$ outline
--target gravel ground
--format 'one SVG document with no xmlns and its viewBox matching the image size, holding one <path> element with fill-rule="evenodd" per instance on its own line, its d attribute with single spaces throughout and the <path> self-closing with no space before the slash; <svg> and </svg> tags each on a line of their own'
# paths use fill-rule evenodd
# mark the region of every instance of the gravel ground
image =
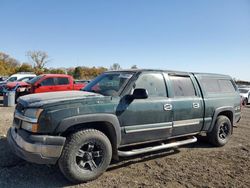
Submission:
<svg viewBox="0 0 250 188">
<path fill-rule="evenodd" d="M 132 158 L 123 159 L 118 163 L 112 164 L 108 170 L 98 179 L 89 183 L 74 185 L 67 181 L 60 172 L 56 166 L 37 165 L 26 162 L 15 156 L 9 149 L 6 139 L 6 131 L 11 126 L 14 108 L 12 107 L 2 107 L 0 97 L 0 187 L 83 187 L 249 187 L 250 185 L 250 110 L 250 106 L 243 109 L 242 114 L 243 116 L 237 128 L 234 128 L 234 132 L 232 138 L 226 146 L 219 148 L 213 147 L 201 139 L 197 143 L 184 147 L 173 150 L 162 151 L 151 154 L 143 155 Z"/>
</svg>

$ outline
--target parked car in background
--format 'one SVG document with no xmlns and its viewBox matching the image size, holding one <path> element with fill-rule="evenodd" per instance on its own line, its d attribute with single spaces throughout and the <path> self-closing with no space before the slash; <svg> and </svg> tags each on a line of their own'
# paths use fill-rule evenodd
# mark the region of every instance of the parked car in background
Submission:
<svg viewBox="0 0 250 188">
<path fill-rule="evenodd" d="M 31 79 L 37 76 L 33 73 L 25 72 L 19 72 L 21 73 L 14 74 L 10 76 L 10 77 L 5 80 L 0 82 L 0 95 L 3 95 L 4 91 L 8 90 L 10 88 L 7 85 L 11 83 L 15 86 L 11 88 L 15 88 L 16 85 L 18 84 L 22 84 L 22 83 Z"/>
<path fill-rule="evenodd" d="M 11 90 L 17 86 L 18 84 L 18 87 L 21 87 L 27 84 L 27 80 L 28 81 L 34 78 L 35 77 L 37 76 L 28 76 L 26 77 L 21 78 L 16 81 L 12 82 L 7 82 L 7 83 L 2 85 L 2 89 L 0 89 L 0 92 L 1 94 L 5 91 Z"/>
<path fill-rule="evenodd" d="M 21 79 L 22 78 L 29 77 L 34 76 L 32 77 L 37 76 L 33 73 L 29 72 L 21 72 L 14 74 L 9 77 L 9 78 L 5 80 L 0 82 L 0 85 L 4 84 L 8 82 L 13 82 Z"/>
<path fill-rule="evenodd" d="M 242 105 L 244 105 L 244 106 L 250 103 L 250 88 L 239 88 L 239 91 L 242 98 Z"/>
<path fill-rule="evenodd" d="M 64 74 L 45 74 L 34 77 L 33 79 L 32 79 L 25 82 L 21 82 L 15 83 L 16 82 L 8 83 L 7 86 L 7 90 L 11 90 L 16 87 L 16 84 L 20 84 L 16 91 L 16 98 L 23 95 L 35 93 L 52 92 L 58 91 L 79 90 L 83 88 L 86 84 L 82 83 L 74 83 L 74 80 L 72 76 Z"/>
</svg>

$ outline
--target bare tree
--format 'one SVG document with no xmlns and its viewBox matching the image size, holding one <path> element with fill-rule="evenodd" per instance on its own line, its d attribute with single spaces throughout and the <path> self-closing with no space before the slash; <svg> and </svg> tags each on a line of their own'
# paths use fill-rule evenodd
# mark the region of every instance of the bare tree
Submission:
<svg viewBox="0 0 250 188">
<path fill-rule="evenodd" d="M 122 69 L 120 65 L 118 63 L 114 63 L 110 68 L 110 70 L 118 70 Z"/>
<path fill-rule="evenodd" d="M 0 52 L 0 61 L 4 61 L 3 62 L 8 64 L 12 67 L 16 67 L 20 65 L 19 61 L 11 57 L 7 54 L 3 52 Z"/>
<path fill-rule="evenodd" d="M 28 58 L 31 60 L 34 65 L 35 70 L 36 69 L 42 70 L 46 67 L 45 66 L 49 61 L 49 57 L 47 53 L 43 51 L 28 51 L 27 54 Z"/>
</svg>

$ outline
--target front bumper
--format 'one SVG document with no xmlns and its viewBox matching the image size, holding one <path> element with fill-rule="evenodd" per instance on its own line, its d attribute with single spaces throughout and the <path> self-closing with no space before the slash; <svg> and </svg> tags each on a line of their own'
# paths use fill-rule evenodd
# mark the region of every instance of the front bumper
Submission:
<svg viewBox="0 0 250 188">
<path fill-rule="evenodd" d="M 55 164 L 59 158 L 61 154 L 66 138 L 58 136 L 38 135 L 34 135 L 23 130 L 14 128 L 15 127 L 11 127 L 8 131 L 7 139 L 11 148 L 14 152 L 16 155 L 25 160 L 33 163 L 42 164 Z"/>
</svg>

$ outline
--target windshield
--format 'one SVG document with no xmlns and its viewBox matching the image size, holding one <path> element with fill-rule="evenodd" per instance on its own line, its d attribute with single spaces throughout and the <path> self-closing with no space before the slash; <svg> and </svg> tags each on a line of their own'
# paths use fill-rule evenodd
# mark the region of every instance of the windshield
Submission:
<svg viewBox="0 0 250 188">
<path fill-rule="evenodd" d="M 34 78 L 34 76 L 32 77 L 24 77 L 17 80 L 17 81 L 21 81 L 26 82 Z"/>
<path fill-rule="evenodd" d="M 249 90 L 245 89 L 239 89 L 240 93 L 248 93 Z"/>
<path fill-rule="evenodd" d="M 85 87 L 81 90 L 85 91 L 98 93 L 107 96 L 117 96 L 119 92 L 127 82 L 133 75 L 133 73 L 129 72 L 112 72 L 110 73 L 105 73 L 101 75 L 96 78 Z"/>
<path fill-rule="evenodd" d="M 25 81 L 28 83 L 33 85 L 35 83 L 41 78 L 45 75 L 39 75 L 41 76 L 37 76 L 31 79 L 32 80 Z"/>
</svg>

